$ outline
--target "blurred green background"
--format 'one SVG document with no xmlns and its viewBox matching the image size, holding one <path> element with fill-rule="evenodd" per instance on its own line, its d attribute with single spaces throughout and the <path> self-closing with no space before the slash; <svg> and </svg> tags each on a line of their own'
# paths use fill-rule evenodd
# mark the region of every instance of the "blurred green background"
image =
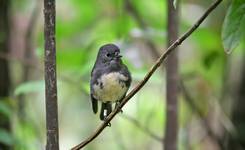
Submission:
<svg viewBox="0 0 245 150">
<path fill-rule="evenodd" d="M 91 70 L 100 46 L 106 43 L 115 43 L 120 47 L 123 58 L 132 74 L 133 82 L 131 89 L 143 78 L 156 59 L 156 52 L 162 54 L 166 47 L 166 2 L 162 0 L 132 0 L 129 7 L 124 0 L 58 0 L 56 4 L 56 36 L 57 64 L 60 150 L 66 150 L 74 146 L 90 135 L 100 123 L 99 116 L 92 113 L 89 94 L 89 82 Z M 221 34 L 223 20 L 230 1 L 224 1 L 207 19 L 196 32 L 183 42 L 179 48 L 179 68 L 181 80 L 184 85 L 186 93 L 180 91 L 179 98 L 180 105 L 179 110 L 179 137 L 178 146 L 180 150 L 219 150 L 219 145 L 210 135 L 206 128 L 211 128 L 212 132 L 222 141 L 227 142 L 230 134 L 237 133 L 232 116 L 235 109 L 243 110 L 234 103 L 239 100 L 238 90 L 245 89 L 245 85 L 241 86 L 244 66 L 244 41 L 230 55 L 226 54 L 222 45 Z M 5 57 L 9 64 L 11 81 L 10 94 L 0 102 L 0 112 L 3 118 L 10 121 L 10 130 L 0 129 L 0 143 L 11 145 L 17 150 L 38 150 L 45 149 L 46 136 L 45 123 L 45 113 L 43 57 L 44 57 L 43 4 L 37 0 L 28 0 L 16 1 L 12 0 L 10 4 L 10 26 L 9 55 Z M 158 150 L 162 149 L 161 139 L 163 139 L 165 124 L 165 69 L 159 68 L 146 85 L 125 106 L 122 113 L 115 117 L 110 128 L 106 128 L 101 135 L 84 149 L 89 150 L 107 149 L 112 150 L 151 149 Z M 180 2 L 180 35 L 192 26 L 210 4 L 212 0 L 185 0 Z M 150 47 L 150 43 L 154 44 L 155 48 Z"/>
</svg>

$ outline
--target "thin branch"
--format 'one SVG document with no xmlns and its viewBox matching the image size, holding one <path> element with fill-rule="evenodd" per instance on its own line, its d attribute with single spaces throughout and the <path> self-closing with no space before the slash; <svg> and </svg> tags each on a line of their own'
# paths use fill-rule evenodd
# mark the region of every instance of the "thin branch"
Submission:
<svg viewBox="0 0 245 150">
<path fill-rule="evenodd" d="M 96 129 L 94 133 L 82 142 L 71 149 L 73 150 L 77 150 L 82 148 L 92 141 L 106 128 L 108 124 L 122 108 L 130 99 L 131 98 L 141 89 L 153 74 L 156 70 L 162 63 L 171 52 L 193 33 L 206 18 L 222 1 L 223 0 L 217 0 L 212 4 L 198 20 L 191 28 L 178 39 L 170 46 L 168 48 L 158 59 L 149 71 L 141 82 L 127 95 L 116 109 L 111 113 L 110 114 L 100 126 Z"/>
<path fill-rule="evenodd" d="M 123 113 L 122 117 L 127 120 L 129 121 L 144 132 L 144 133 L 148 135 L 155 140 L 159 142 L 163 142 L 161 141 L 165 140 L 154 133 L 148 128 L 143 126 L 139 121 L 132 117 L 128 115 L 124 114 Z"/>
<path fill-rule="evenodd" d="M 141 17 L 136 8 L 135 8 L 130 0 L 125 0 L 125 7 L 126 9 L 132 16 L 138 24 L 141 29 L 143 30 L 147 30 L 147 25 L 144 21 L 142 17 Z M 189 94 L 190 93 L 186 93 L 187 91 L 183 83 L 183 81 L 179 81 L 181 82 L 181 88 L 185 97 L 185 99 L 189 105 L 200 118 L 203 118 L 201 110 L 194 104 L 192 99 Z M 216 135 L 215 136 L 210 126 L 207 121 L 203 119 L 202 121 L 203 123 L 204 128 L 211 138 L 218 143 L 220 143 L 220 141 Z M 157 50 L 153 43 L 150 39 L 145 39 L 146 44 L 150 47 L 151 52 L 152 52 L 154 60 L 155 59 L 157 59 L 160 55 L 157 51 Z M 142 126 L 141 123 L 140 126 Z M 225 94 L 220 94 L 223 95 Z M 134 123 L 133 121 L 132 123 Z"/>
<path fill-rule="evenodd" d="M 44 0 L 44 22 L 45 54 L 45 88 L 46 110 L 46 125 L 47 141 L 46 150 L 59 150 L 59 145 L 58 116 L 57 95 L 57 88 L 56 67 L 56 51 L 55 30 L 55 23 L 56 25 L 55 18 L 56 13 L 55 6 L 55 0 Z"/>
<path fill-rule="evenodd" d="M 15 61 L 19 62 L 23 65 L 25 66 L 32 67 L 34 69 L 36 69 L 41 72 L 44 73 L 44 70 L 35 64 L 33 64 L 31 59 L 30 58 L 26 59 L 16 58 L 18 57 L 8 54 L 0 53 L 0 59 L 4 59 L 10 61 Z M 124 114 L 123 113 L 123 118 L 126 119 L 132 123 L 136 126 L 140 128 L 144 132 L 150 136 L 154 139 L 161 142 L 162 138 L 158 136 L 153 133 L 147 128 L 142 126 L 142 124 L 135 119 L 129 116 L 127 116 Z M 87 92 L 86 92 L 83 87 L 82 89 L 79 85 L 75 84 L 78 82 L 70 79 L 69 77 L 60 75 L 59 79 L 60 78 L 63 81 L 78 87 L 75 89 L 79 89 L 79 91 L 81 91 L 87 96 L 89 96 Z M 151 116 L 150 114 L 149 117 Z M 146 129 L 146 133 L 145 131 Z"/>
</svg>

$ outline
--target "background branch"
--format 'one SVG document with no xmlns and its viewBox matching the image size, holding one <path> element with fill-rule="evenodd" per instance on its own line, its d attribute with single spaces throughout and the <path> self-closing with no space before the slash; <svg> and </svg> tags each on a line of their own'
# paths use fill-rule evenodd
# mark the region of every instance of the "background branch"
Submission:
<svg viewBox="0 0 245 150">
<path fill-rule="evenodd" d="M 202 112 L 194 102 L 194 101 L 189 93 L 186 88 L 182 80 L 180 80 L 180 84 L 181 90 L 184 96 L 186 101 L 188 104 L 192 109 L 197 114 L 199 118 L 201 118 L 202 123 L 206 131 L 210 138 L 212 138 L 212 140 L 218 144 L 221 149 L 225 148 L 224 147 L 222 140 L 213 132 L 211 127 L 207 121 L 208 120 L 203 119 L 203 114 Z"/>
<path fill-rule="evenodd" d="M 170 46 L 168 48 L 158 59 L 149 71 L 141 82 L 125 97 L 121 103 L 105 120 L 97 129 L 94 133 L 92 133 L 89 137 L 79 144 L 72 148 L 72 150 L 77 150 L 82 148 L 92 141 L 106 128 L 108 124 L 122 108 L 129 100 L 131 98 L 141 89 L 153 74 L 156 70 L 162 63 L 171 52 L 178 46 L 188 37 L 195 31 L 206 18 L 222 1 L 223 0 L 218 0 L 214 2 L 205 12 L 190 29 L 186 32 Z"/>
<path fill-rule="evenodd" d="M 163 146 L 164 150 L 177 150 L 178 144 L 178 129 L 179 125 L 178 120 L 178 104 L 179 106 L 178 99 L 178 92 L 179 94 L 178 87 L 179 78 L 178 67 L 178 54 L 177 47 L 174 52 L 170 55 L 166 61 L 166 120 L 165 133 L 164 131 L 165 144 L 163 141 Z M 178 3 L 177 1 L 176 8 L 174 8 L 173 2 L 172 0 L 168 0 L 167 3 L 167 34 L 168 46 L 172 44 L 172 42 L 178 38 L 179 19 L 178 16 L 179 8 Z M 162 100 L 165 102 L 165 99 Z"/>
<path fill-rule="evenodd" d="M 35 6 L 32 11 L 27 28 L 26 28 L 27 30 L 25 36 L 25 42 L 24 57 L 25 61 L 26 59 L 32 61 L 32 65 L 33 63 L 33 54 L 32 56 L 33 50 L 33 33 L 36 26 L 36 24 L 38 20 L 38 16 L 40 11 L 41 11 L 41 7 L 40 2 L 41 1 L 37 0 L 34 2 L 36 3 Z M 23 94 L 19 95 L 18 106 L 18 115 L 20 120 L 26 119 L 25 118 L 25 109 L 24 111 L 25 103 L 25 96 L 26 95 Z M 30 73 L 31 71 L 31 67 L 27 65 L 23 65 L 22 68 L 23 71 L 22 76 L 22 83 L 23 83 L 29 80 Z"/>
</svg>

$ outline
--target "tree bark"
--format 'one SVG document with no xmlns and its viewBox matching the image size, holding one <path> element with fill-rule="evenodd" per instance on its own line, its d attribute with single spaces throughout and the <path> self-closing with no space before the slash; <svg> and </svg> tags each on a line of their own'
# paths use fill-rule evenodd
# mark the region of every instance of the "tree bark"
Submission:
<svg viewBox="0 0 245 150">
<path fill-rule="evenodd" d="M 5 53 L 9 52 L 9 15 L 10 1 L 8 0 L 1 0 L 0 3 L 0 51 L 1 53 Z M 9 96 L 10 82 L 10 74 L 8 65 L 9 65 L 7 60 L 5 59 L 0 59 L 0 101 L 6 101 L 6 99 L 3 99 Z M 4 130 L 6 130 L 10 132 L 10 124 L 9 117 L 5 115 L 0 113 L 0 128 Z M 8 150 L 11 148 L 10 146 L 0 142 L 0 149 L 3 150 Z"/>
<path fill-rule="evenodd" d="M 175 150 L 177 149 L 178 129 L 178 85 L 179 81 L 178 70 L 178 63 L 177 50 L 176 50 L 167 58 L 166 65 L 166 78 L 167 82 L 166 95 L 167 100 L 166 103 L 166 118 L 165 137 L 164 150 Z M 173 5 L 173 0 L 168 0 L 168 26 L 167 24 L 168 32 L 168 46 L 172 44 L 178 37 L 178 7 L 175 9 Z"/>
<path fill-rule="evenodd" d="M 44 16 L 45 22 L 44 26 L 45 40 L 45 86 L 46 108 L 46 123 L 47 137 L 47 141 L 46 150 L 59 150 L 59 141 L 58 122 L 58 116 L 57 95 L 57 89 L 56 68 L 56 52 L 55 31 L 55 17 L 56 13 L 55 6 L 55 0 L 44 0 Z"/>
</svg>

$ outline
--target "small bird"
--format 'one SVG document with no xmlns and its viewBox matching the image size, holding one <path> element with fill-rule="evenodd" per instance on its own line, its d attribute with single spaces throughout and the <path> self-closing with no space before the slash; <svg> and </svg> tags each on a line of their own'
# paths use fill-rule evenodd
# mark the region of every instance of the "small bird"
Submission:
<svg viewBox="0 0 245 150">
<path fill-rule="evenodd" d="M 116 107 L 117 107 L 125 96 L 130 86 L 131 82 L 131 75 L 126 65 L 124 64 L 123 63 L 121 59 L 120 50 L 116 45 L 112 44 L 106 44 L 102 46 L 101 46 L 98 53 L 97 58 L 91 73 L 90 88 L 90 92 L 93 112 L 96 114 L 98 110 L 98 101 L 101 101 L 101 105 L 100 120 L 105 120 L 105 119 L 112 111 L 112 104 L 116 102 Z"/>
</svg>

